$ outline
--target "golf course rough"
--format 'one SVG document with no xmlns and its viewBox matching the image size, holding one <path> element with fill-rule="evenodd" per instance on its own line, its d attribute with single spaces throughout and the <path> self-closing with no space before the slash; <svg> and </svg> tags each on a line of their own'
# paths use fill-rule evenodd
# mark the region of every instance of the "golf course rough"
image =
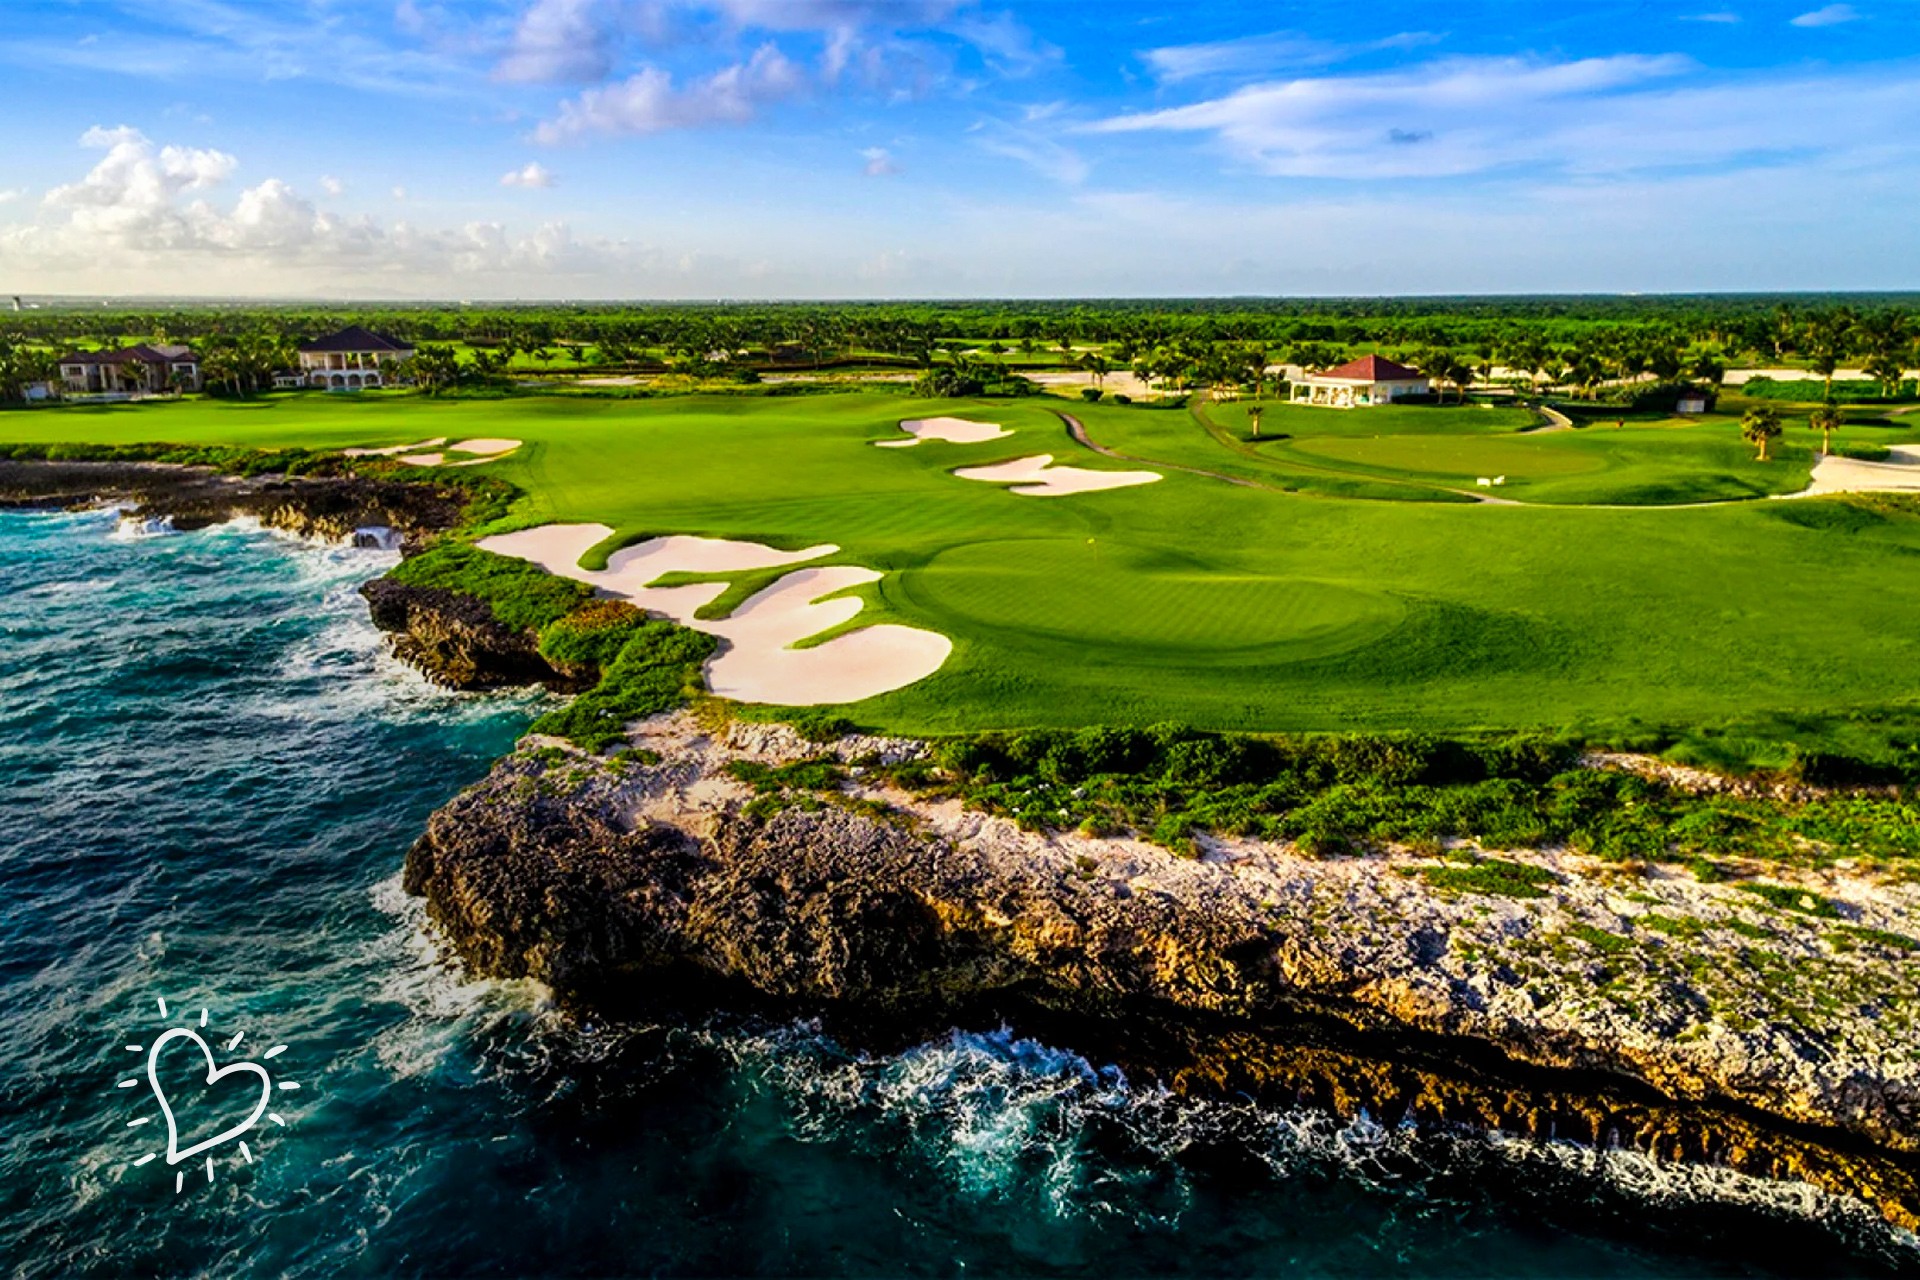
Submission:
<svg viewBox="0 0 1920 1280">
<path fill-rule="evenodd" d="M 735 540 L 794 554 L 832 544 L 832 563 L 881 575 L 843 588 L 857 608 L 828 637 L 886 625 L 939 636 L 952 650 L 923 677 L 858 702 L 858 722 L 910 735 L 995 728 L 1179 721 L 1207 728 L 1269 731 L 1420 730 L 1715 723 L 1750 715 L 1878 708 L 1913 696 L 1900 674 L 1920 669 L 1920 598 L 1902 588 L 1920 545 L 1920 520 L 1898 497 L 1765 499 L 1806 489 L 1818 437 L 1792 428 L 1761 465 L 1729 421 L 1643 421 L 1535 434 L 1532 414 L 1512 409 L 1403 407 L 1346 413 L 1268 405 L 1257 441 L 1236 404 L 1181 410 L 1076 404 L 1090 437 L 1128 461 L 1079 448 L 1051 409 L 1034 401 L 916 401 L 885 392 L 783 397 L 429 399 L 293 396 L 74 407 L 5 415 L 0 431 L 9 441 L 379 449 L 431 441 L 520 440 L 487 469 L 526 491 L 497 533 L 552 524 L 600 526 L 608 532 L 577 554 L 576 571 L 606 569 L 611 555 L 668 535 Z M 1241 486 L 1170 468 L 1159 481 L 1045 501 L 1011 498 L 1001 484 L 955 481 L 954 469 L 1012 464 L 1042 451 L 1094 474 L 1183 465 L 1254 480 Z M 945 417 L 994 426 L 1011 437 L 880 451 L 867 445 L 901 436 L 901 423 Z M 1485 505 L 1455 491 L 1479 474 L 1505 474 L 1512 505 Z M 1912 427 L 1856 424 L 1848 443 L 1887 446 L 1920 442 Z M 1701 508 L 1667 502 L 1741 499 Z"/>
</svg>

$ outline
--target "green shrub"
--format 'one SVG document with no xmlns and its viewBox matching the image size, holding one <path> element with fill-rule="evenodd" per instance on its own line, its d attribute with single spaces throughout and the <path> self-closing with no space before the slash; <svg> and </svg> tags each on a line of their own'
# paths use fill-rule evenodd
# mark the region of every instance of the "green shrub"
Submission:
<svg viewBox="0 0 1920 1280">
<path fill-rule="evenodd" d="M 1824 897 L 1796 888 L 1771 884 L 1750 882 L 1738 884 L 1736 888 L 1753 895 L 1777 908 L 1821 918 L 1838 918 L 1841 914 L 1835 904 Z"/>
<path fill-rule="evenodd" d="M 716 646 L 713 637 L 660 620 L 646 620 L 635 627 L 618 655 L 603 672 L 600 683 L 565 706 L 542 717 L 533 724 L 532 731 L 567 738 L 595 752 L 623 739 L 627 723 L 683 704 L 699 687 L 702 664 Z"/>
<path fill-rule="evenodd" d="M 1632 949 L 1634 945 L 1630 938 L 1584 923 L 1576 923 L 1565 930 L 1566 935 L 1584 942 L 1599 954 L 1610 956 L 1619 955 Z"/>
<path fill-rule="evenodd" d="M 1470 864 L 1423 868 L 1423 874 L 1428 883 L 1437 888 L 1463 892 L 1523 899 L 1545 897 L 1544 885 L 1553 884 L 1557 877 L 1544 868 L 1489 857 Z"/>
<path fill-rule="evenodd" d="M 556 669 L 567 672 L 601 672 L 610 666 L 634 633 L 647 620 L 644 612 L 628 602 L 609 600 L 593 600 L 542 627 L 538 642 L 538 651 Z"/>
<path fill-rule="evenodd" d="M 587 585 L 554 575 L 525 561 L 450 542 L 442 542 L 402 562 L 386 576 L 405 585 L 442 589 L 483 600 L 502 624 L 521 630 L 537 631 L 567 614 L 592 596 Z"/>
</svg>

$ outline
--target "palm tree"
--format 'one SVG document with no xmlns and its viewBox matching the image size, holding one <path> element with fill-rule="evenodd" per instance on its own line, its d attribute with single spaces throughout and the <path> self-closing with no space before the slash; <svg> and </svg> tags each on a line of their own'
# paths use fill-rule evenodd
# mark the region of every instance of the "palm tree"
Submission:
<svg viewBox="0 0 1920 1280">
<path fill-rule="evenodd" d="M 1834 431 L 1840 430 L 1844 423 L 1843 414 L 1833 402 L 1829 401 L 1813 410 L 1809 417 L 1809 427 L 1813 430 L 1821 432 L 1823 437 L 1822 454 L 1831 456 L 1831 437 Z"/>
<path fill-rule="evenodd" d="M 1877 352 L 1865 363 L 1864 372 L 1871 378 L 1880 383 L 1883 394 L 1890 399 L 1897 397 L 1904 372 L 1903 364 L 1894 351 Z"/>
<path fill-rule="evenodd" d="M 1758 451 L 1756 460 L 1762 462 L 1768 461 L 1768 448 L 1771 441 L 1783 432 L 1778 410 L 1771 406 L 1757 406 L 1747 410 L 1741 421 L 1742 436 L 1748 442 L 1755 445 Z"/>
<path fill-rule="evenodd" d="M 1261 433 L 1261 423 L 1264 410 L 1262 405 L 1256 403 L 1248 407 L 1248 418 L 1251 428 L 1252 438 L 1259 438 Z"/>
</svg>

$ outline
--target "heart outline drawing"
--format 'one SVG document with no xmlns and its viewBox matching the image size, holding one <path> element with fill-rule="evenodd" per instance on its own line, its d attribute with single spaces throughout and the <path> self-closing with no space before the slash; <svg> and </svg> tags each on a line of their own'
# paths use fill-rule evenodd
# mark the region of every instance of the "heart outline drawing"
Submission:
<svg viewBox="0 0 1920 1280">
<path fill-rule="evenodd" d="M 175 1027 L 166 1031 L 154 1042 L 148 1056 L 147 1079 L 165 1120 L 168 1134 L 166 1161 L 169 1166 L 174 1165 L 246 1133 L 257 1124 L 270 1102 L 272 1081 L 266 1069 L 250 1061 L 232 1063 L 224 1067 L 218 1066 L 210 1045 L 192 1029 Z M 157 1076 L 157 1064 L 163 1049 L 174 1039 L 187 1040 L 198 1046 L 207 1064 L 206 1085 L 212 1086 L 222 1079 L 236 1074 L 252 1074 L 259 1078 L 260 1096 L 253 1110 L 246 1120 L 184 1150 L 178 1150 L 178 1135 L 176 1118 Z"/>
</svg>

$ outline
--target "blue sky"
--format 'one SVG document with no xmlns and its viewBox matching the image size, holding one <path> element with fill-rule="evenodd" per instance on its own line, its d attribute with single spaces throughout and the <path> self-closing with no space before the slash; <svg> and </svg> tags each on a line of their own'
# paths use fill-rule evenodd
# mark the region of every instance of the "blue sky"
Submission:
<svg viewBox="0 0 1920 1280">
<path fill-rule="evenodd" d="M 876 297 L 1920 288 L 1920 5 L 1910 0 L 1727 0 L 1333 5 L 959 0 L 147 0 L 8 0 L 0 30 L 0 292 L 480 298 Z"/>
</svg>

